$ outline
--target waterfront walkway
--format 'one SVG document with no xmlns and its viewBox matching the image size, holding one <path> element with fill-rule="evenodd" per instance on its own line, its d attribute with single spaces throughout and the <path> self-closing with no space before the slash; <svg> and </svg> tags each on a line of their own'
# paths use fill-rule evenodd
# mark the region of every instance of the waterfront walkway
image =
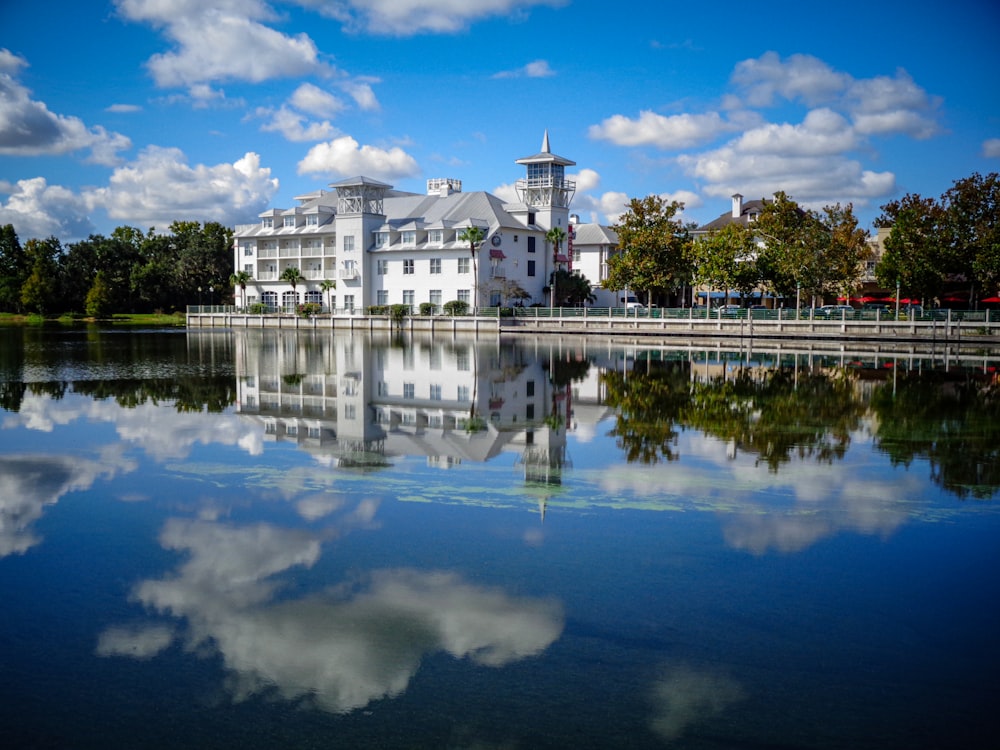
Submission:
<svg viewBox="0 0 1000 750">
<path fill-rule="evenodd" d="M 375 331 L 396 328 L 413 331 L 546 335 L 588 335 L 662 338 L 821 339 L 833 340 L 910 341 L 995 345 L 1000 344 L 1000 311 L 935 311 L 931 314 L 908 317 L 880 311 L 861 311 L 832 318 L 819 317 L 812 310 L 803 310 L 797 318 L 790 310 L 740 310 L 736 315 L 719 317 L 715 309 L 708 316 L 704 310 L 693 308 L 639 310 L 616 308 L 514 308 L 514 315 L 500 315 L 497 308 L 484 309 L 476 316 L 408 316 L 398 323 L 385 316 L 367 316 L 341 311 L 307 317 L 278 313 L 260 315 L 240 312 L 231 307 L 189 307 L 187 317 L 188 328 L 275 328 L 299 330 Z"/>
</svg>

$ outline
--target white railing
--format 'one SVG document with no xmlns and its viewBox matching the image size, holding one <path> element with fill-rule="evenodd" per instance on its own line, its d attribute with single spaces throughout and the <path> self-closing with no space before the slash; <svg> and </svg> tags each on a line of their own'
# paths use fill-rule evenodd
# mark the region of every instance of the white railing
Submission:
<svg viewBox="0 0 1000 750">
<path fill-rule="evenodd" d="M 359 277 L 359 271 L 355 268 L 341 268 L 338 272 L 338 278 L 345 280 L 355 279 Z"/>
<path fill-rule="evenodd" d="M 258 272 L 255 280 L 262 281 L 272 281 L 277 280 L 278 276 L 277 272 L 264 271 L 266 272 Z"/>
</svg>

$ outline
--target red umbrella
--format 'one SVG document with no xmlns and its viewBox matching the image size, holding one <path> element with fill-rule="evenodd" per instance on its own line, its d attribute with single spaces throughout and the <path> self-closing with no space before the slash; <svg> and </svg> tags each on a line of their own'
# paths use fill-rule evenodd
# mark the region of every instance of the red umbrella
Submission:
<svg viewBox="0 0 1000 750">
<path fill-rule="evenodd" d="M 994 296 L 982 299 L 981 298 L 980 302 L 986 304 L 1000 304 L 1000 296 Z"/>
</svg>

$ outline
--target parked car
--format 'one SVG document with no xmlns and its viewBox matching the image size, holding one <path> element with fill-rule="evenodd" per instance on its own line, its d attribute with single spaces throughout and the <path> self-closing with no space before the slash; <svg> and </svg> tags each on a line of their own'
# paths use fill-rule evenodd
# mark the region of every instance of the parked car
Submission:
<svg viewBox="0 0 1000 750">
<path fill-rule="evenodd" d="M 625 304 L 626 311 L 639 310 L 645 310 L 645 307 L 643 303 L 635 301 L 630 301 Z"/>
<path fill-rule="evenodd" d="M 719 314 L 722 317 L 738 317 L 742 306 L 735 304 L 726 304 L 728 305 L 723 305 L 718 308 Z"/>
<path fill-rule="evenodd" d="M 855 314 L 855 308 L 849 305 L 825 305 L 816 309 L 816 316 L 819 317 L 840 319 L 845 317 L 849 318 L 853 318 Z"/>
</svg>

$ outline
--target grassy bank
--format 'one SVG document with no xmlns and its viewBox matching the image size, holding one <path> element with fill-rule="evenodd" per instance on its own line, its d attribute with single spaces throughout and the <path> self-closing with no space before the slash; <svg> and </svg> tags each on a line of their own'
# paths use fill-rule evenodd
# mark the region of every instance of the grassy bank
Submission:
<svg viewBox="0 0 1000 750">
<path fill-rule="evenodd" d="M 167 314 L 163 313 L 141 314 L 115 314 L 111 318 L 99 319 L 78 315 L 44 316 L 36 314 L 23 315 L 8 313 L 0 313 L 0 325 L 71 325 L 90 324 L 120 326 L 174 326 L 183 327 L 185 323 L 185 317 L 183 313 Z"/>
</svg>

